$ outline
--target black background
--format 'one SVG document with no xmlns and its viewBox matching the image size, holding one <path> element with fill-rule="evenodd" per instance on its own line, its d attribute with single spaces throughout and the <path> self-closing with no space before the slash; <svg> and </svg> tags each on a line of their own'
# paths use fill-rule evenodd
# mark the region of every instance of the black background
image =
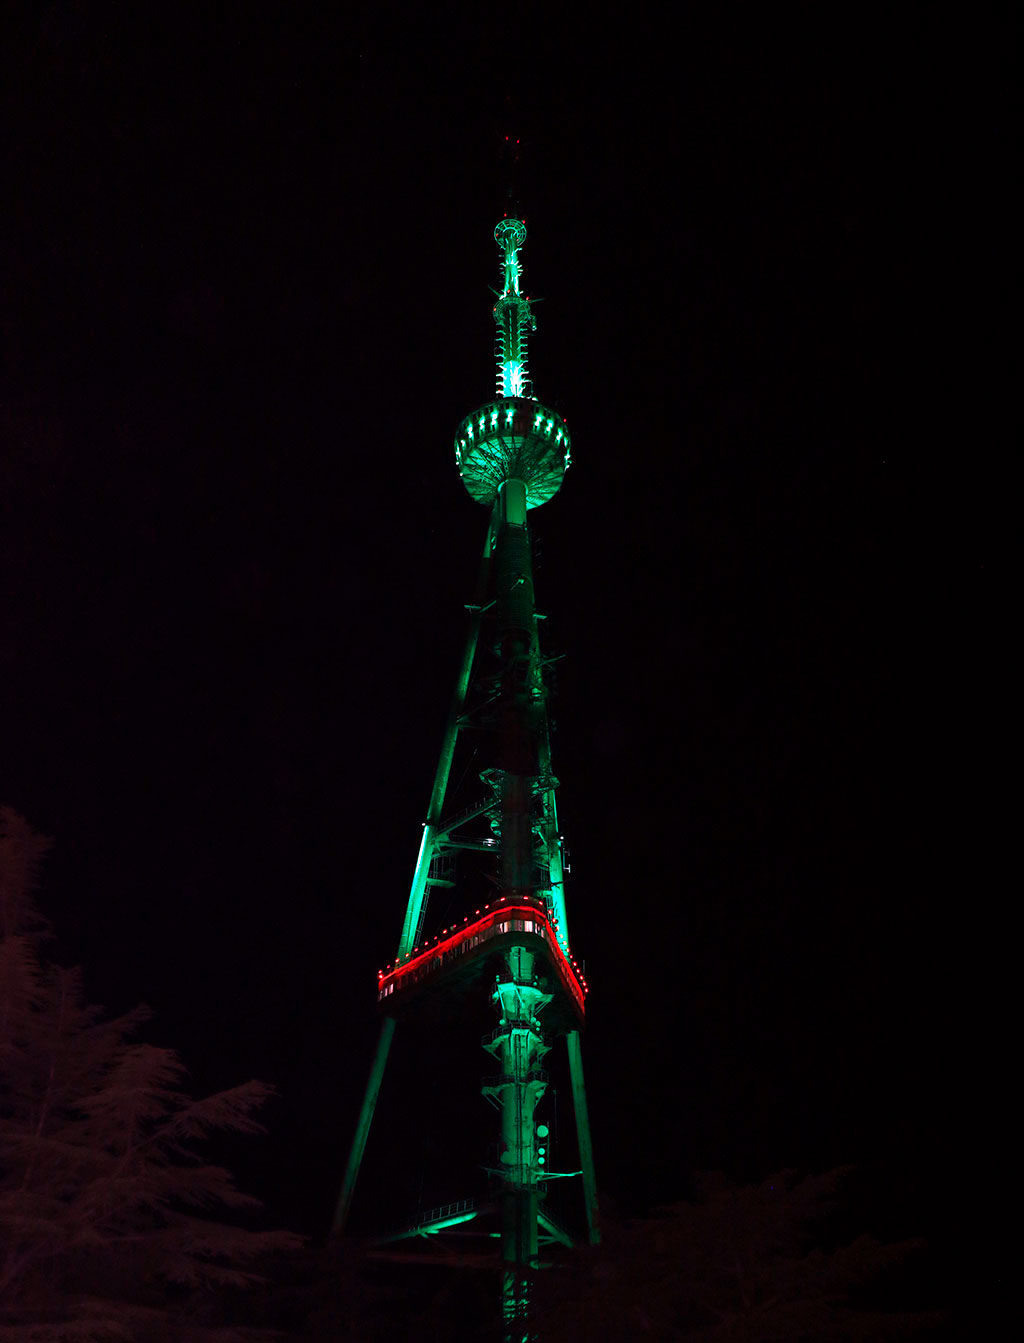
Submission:
<svg viewBox="0 0 1024 1343">
<path fill-rule="evenodd" d="M 452 462 L 451 431 L 493 388 L 491 300 L 504 172 L 499 148 L 510 94 L 521 141 L 526 289 L 541 301 L 531 360 L 536 393 L 569 417 L 576 458 L 560 496 L 536 515 L 539 601 L 559 664 L 554 751 L 562 822 L 573 856 L 569 917 L 592 987 L 586 1057 L 599 1180 L 626 1208 L 680 1195 L 692 1170 L 721 1167 L 740 1178 L 855 1161 L 872 1174 L 876 1229 L 919 1231 L 942 1221 L 948 1041 L 932 880 L 936 844 L 920 781 L 932 765 L 932 693 L 920 633 L 939 600 L 915 471 L 914 428 L 928 305 L 922 301 L 923 198 L 947 109 L 931 78 L 937 33 L 880 31 L 855 10 L 739 20 L 615 15 L 591 27 L 525 5 L 509 21 L 339 7 L 63 5 L 35 6 L 6 43 L 9 124 L 3 430 L 2 797 L 57 841 L 44 885 L 57 959 L 86 966 L 89 996 L 115 1011 L 144 999 L 155 1010 L 149 1038 L 181 1049 L 198 1091 L 261 1076 L 281 1089 L 247 1176 L 280 1220 L 317 1236 L 328 1222 L 375 1035 L 374 978 L 396 941 L 487 518 L 463 493 Z"/>
</svg>

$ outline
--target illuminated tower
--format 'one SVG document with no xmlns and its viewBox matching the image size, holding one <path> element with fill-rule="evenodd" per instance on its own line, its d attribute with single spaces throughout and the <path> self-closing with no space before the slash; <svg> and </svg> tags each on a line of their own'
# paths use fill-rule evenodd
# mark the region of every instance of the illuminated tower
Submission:
<svg viewBox="0 0 1024 1343">
<path fill-rule="evenodd" d="M 433 1013 L 477 1016 L 479 1031 L 490 1023 L 482 1045 L 491 1058 L 481 1092 L 501 1115 L 497 1125 L 482 1105 L 466 1122 L 481 1137 L 475 1163 L 488 1171 L 490 1197 L 466 1200 L 453 1188 L 451 1203 L 421 1215 L 401 1236 L 430 1237 L 457 1225 L 465 1238 L 470 1222 L 497 1227 L 481 1234 L 501 1240 L 507 1340 L 528 1337 L 526 1269 L 536 1266 L 542 1245 L 573 1240 L 544 1207 L 549 1181 L 577 1176 L 582 1193 L 584 1234 L 593 1243 L 598 1239 L 596 1194 L 580 1047 L 587 986 L 570 950 L 564 888 L 563 849 L 556 811 L 557 779 L 552 775 L 545 669 L 539 646 L 528 514 L 556 495 L 570 461 L 570 436 L 563 418 L 532 396 L 527 357 L 528 335 L 536 327 L 529 299 L 522 291 L 520 253 L 527 231 L 519 219 L 504 218 L 494 232 L 501 259 L 502 288 L 495 304 L 497 397 L 463 419 L 455 434 L 455 460 L 469 496 L 488 508 L 489 518 L 476 597 L 469 609 L 469 632 L 440 754 L 395 961 L 379 973 L 378 994 L 383 1018 L 378 1046 L 349 1158 L 335 1220 L 336 1232 L 345 1225 L 397 1023 L 421 1020 Z M 577 1171 L 554 1171 L 544 1099 L 550 1083 L 544 1056 L 564 1039 L 575 1123 Z M 472 759 L 458 774 L 473 780 L 469 795 L 449 786 L 457 756 Z M 442 887 L 446 913 L 432 919 L 428 896 Z M 497 1140 L 487 1163 L 488 1136 Z"/>
</svg>

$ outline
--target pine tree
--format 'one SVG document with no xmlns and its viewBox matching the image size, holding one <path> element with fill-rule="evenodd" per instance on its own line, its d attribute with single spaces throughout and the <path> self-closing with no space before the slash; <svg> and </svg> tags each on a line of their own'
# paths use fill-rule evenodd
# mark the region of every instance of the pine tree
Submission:
<svg viewBox="0 0 1024 1343">
<path fill-rule="evenodd" d="M 80 971 L 51 966 L 41 955 L 48 928 L 32 896 L 48 843 L 10 809 L 0 809 L 0 1341 L 126 1339 L 171 1343 L 267 1338 L 268 1332 L 223 1325 L 223 1289 L 242 1288 L 259 1280 L 255 1268 L 266 1255 L 297 1248 L 300 1239 L 288 1232 L 251 1230 L 244 1218 L 259 1202 L 238 1190 L 226 1168 L 202 1160 L 195 1144 L 214 1131 L 263 1132 L 255 1116 L 272 1089 L 252 1081 L 198 1101 L 183 1090 L 184 1068 L 175 1052 L 136 1041 L 147 1012 L 142 1007 L 111 1021 L 84 1000 Z"/>
</svg>

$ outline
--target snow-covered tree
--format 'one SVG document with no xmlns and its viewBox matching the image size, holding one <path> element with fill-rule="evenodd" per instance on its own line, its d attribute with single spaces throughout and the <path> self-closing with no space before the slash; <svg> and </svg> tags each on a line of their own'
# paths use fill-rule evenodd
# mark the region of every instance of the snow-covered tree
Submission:
<svg viewBox="0 0 1024 1343">
<path fill-rule="evenodd" d="M 0 1341 L 127 1339 L 164 1343 L 265 1338 L 267 1332 L 225 1325 L 222 1291 L 258 1282 L 257 1267 L 264 1256 L 298 1247 L 299 1238 L 285 1231 L 254 1230 L 245 1221 L 259 1202 L 238 1190 L 226 1168 L 202 1160 L 196 1144 L 213 1131 L 262 1132 L 255 1116 L 272 1089 L 253 1081 L 197 1101 L 183 1089 L 184 1067 L 173 1051 L 138 1042 L 137 1033 L 148 1014 L 142 1007 L 111 1021 L 84 1000 L 80 972 L 50 965 L 41 952 L 48 930 L 32 896 L 47 843 L 10 809 L 0 809 Z"/>
</svg>

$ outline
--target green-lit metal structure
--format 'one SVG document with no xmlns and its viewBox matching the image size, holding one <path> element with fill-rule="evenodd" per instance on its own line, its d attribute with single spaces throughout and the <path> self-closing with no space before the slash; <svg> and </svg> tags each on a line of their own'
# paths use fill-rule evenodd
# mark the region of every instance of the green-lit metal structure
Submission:
<svg viewBox="0 0 1024 1343">
<path fill-rule="evenodd" d="M 581 1188 L 581 1236 L 595 1244 L 599 1237 L 593 1160 L 579 1040 L 585 1016 L 586 981 L 569 948 L 564 861 L 552 769 L 545 675 L 535 606 L 529 512 L 551 499 L 560 487 L 572 453 L 564 418 L 532 396 L 527 357 L 529 333 L 536 327 L 529 298 L 522 293 L 520 252 L 527 235 L 523 221 L 505 217 L 494 230 L 501 261 L 502 287 L 495 303 L 497 396 L 462 420 L 455 433 L 455 461 L 469 496 L 489 509 L 489 521 L 466 643 L 443 739 L 395 960 L 379 974 L 380 1036 L 347 1165 L 334 1223 L 336 1234 L 346 1225 L 396 1027 L 443 1001 L 448 1011 L 477 1011 L 488 996 L 498 1018 L 481 1041 L 492 1061 L 481 1092 L 500 1114 L 497 1160 L 489 1170 L 495 1195 L 491 1205 L 503 1261 L 505 1338 L 511 1343 L 530 1339 L 528 1281 L 543 1246 L 574 1241 L 544 1208 L 549 1181 L 573 1176 Z M 578 1170 L 555 1172 L 542 1110 L 549 1079 L 543 1058 L 564 1039 L 575 1123 Z M 481 1208 L 464 1199 L 443 1206 L 387 1240 L 437 1235 L 480 1217 Z M 456 806 L 451 770 L 467 731 L 474 735 L 476 794 Z M 428 897 L 435 887 L 447 887 L 446 928 L 433 929 Z M 476 872 L 465 875 L 455 858 L 476 862 Z M 482 872 L 488 899 L 480 898 Z"/>
</svg>

